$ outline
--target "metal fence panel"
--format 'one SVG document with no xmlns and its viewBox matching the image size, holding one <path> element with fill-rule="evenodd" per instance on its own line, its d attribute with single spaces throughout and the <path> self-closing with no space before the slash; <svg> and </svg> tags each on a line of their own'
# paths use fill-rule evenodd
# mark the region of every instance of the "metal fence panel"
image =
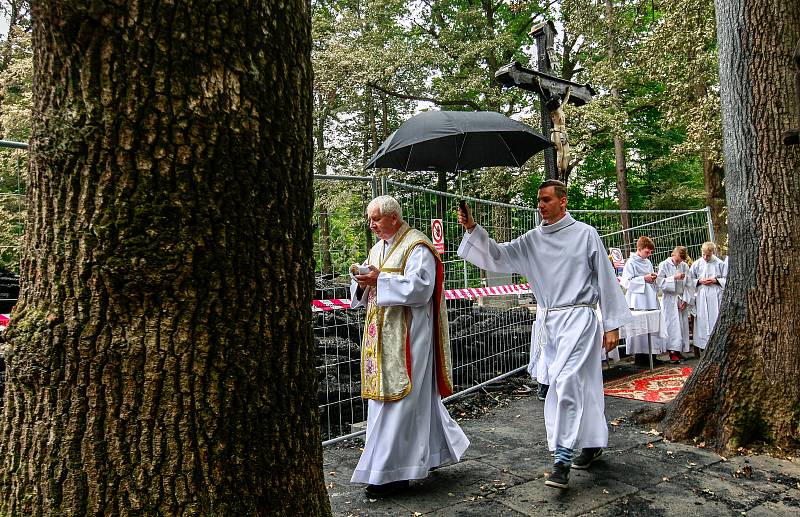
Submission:
<svg viewBox="0 0 800 517">
<path fill-rule="evenodd" d="M 534 319 L 532 308 L 532 296 L 528 294 L 482 296 L 476 299 L 450 299 L 447 305 L 450 324 L 451 348 L 453 360 L 454 396 L 496 380 L 512 371 L 518 371 L 528 364 L 531 331 Z M 404 219 L 411 225 L 431 235 L 431 219 L 441 219 L 444 227 L 445 250 L 442 256 L 445 267 L 445 289 L 492 287 L 497 289 L 526 283 L 527 279 L 518 275 L 487 272 L 459 258 L 456 253 L 463 235 L 463 229 L 457 221 L 458 196 L 394 182 L 386 181 L 389 192 L 404 206 Z M 474 217 L 497 242 L 507 242 L 525 233 L 538 224 L 538 212 L 531 208 L 465 197 Z"/>
<path fill-rule="evenodd" d="M 636 240 L 641 236 L 648 236 L 654 241 L 655 249 L 650 259 L 656 269 L 661 261 L 669 257 L 675 246 L 681 245 L 686 247 L 690 258 L 697 259 L 701 254 L 700 249 L 703 242 L 711 240 L 709 221 L 710 215 L 708 208 L 698 210 L 672 210 L 628 211 L 629 229 L 624 231 L 622 228 L 620 211 L 601 210 L 583 210 L 569 211 L 573 217 L 596 228 L 607 248 L 616 247 L 621 249 L 626 259 L 635 250 Z"/>
<path fill-rule="evenodd" d="M 350 299 L 348 265 L 362 261 L 375 240 L 366 222 L 366 207 L 370 200 L 377 195 L 377 184 L 372 177 L 315 176 L 314 189 L 315 196 L 314 251 L 316 262 L 316 288 L 313 309 L 314 334 L 317 348 L 318 394 L 323 440 L 350 434 L 352 425 L 366 419 L 366 403 L 360 397 L 360 351 L 365 311 L 345 309 L 343 300 Z"/>
</svg>

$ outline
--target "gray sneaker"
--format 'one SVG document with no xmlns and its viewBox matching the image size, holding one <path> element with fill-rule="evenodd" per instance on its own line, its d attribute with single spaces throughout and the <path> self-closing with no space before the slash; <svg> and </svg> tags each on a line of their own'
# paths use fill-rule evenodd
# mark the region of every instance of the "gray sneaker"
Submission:
<svg viewBox="0 0 800 517">
<path fill-rule="evenodd" d="M 539 383 L 538 386 L 537 396 L 538 400 L 543 401 L 545 400 L 548 392 L 549 386 L 549 385 Z"/>
<path fill-rule="evenodd" d="M 568 488 L 568 484 L 570 467 L 560 462 L 556 462 L 553 467 L 545 482 L 546 487 L 547 486 L 564 489 Z"/>
<path fill-rule="evenodd" d="M 583 470 L 588 469 L 591 464 L 592 463 L 600 458 L 602 454 L 602 448 L 584 448 L 579 456 L 573 460 L 572 467 L 576 469 Z"/>
</svg>

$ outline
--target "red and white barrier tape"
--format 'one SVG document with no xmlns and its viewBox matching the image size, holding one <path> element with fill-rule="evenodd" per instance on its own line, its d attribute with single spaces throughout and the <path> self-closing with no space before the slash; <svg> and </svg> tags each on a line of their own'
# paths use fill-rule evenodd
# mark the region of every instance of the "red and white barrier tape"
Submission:
<svg viewBox="0 0 800 517">
<path fill-rule="evenodd" d="M 454 289 L 445 291 L 445 300 L 464 299 L 473 299 L 490 296 L 527 294 L 531 291 L 528 283 L 523 284 L 476 288 Z M 312 311 L 315 312 L 350 308 L 350 299 L 326 299 L 324 300 L 312 300 Z"/>
<path fill-rule="evenodd" d="M 503 295 L 514 295 L 530 293 L 530 289 L 529 284 L 525 283 L 526 284 L 508 285 L 491 287 L 456 289 L 445 291 L 445 299 L 472 299 L 481 297 Z"/>
<path fill-rule="evenodd" d="M 312 300 L 312 312 L 326 311 L 350 308 L 351 299 L 327 299 L 325 300 Z"/>
</svg>

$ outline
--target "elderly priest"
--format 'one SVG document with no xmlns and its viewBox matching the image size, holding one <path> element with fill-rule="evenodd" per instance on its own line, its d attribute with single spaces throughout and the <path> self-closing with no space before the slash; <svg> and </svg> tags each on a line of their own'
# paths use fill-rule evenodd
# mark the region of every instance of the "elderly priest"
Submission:
<svg viewBox="0 0 800 517">
<path fill-rule="evenodd" d="M 361 356 L 362 397 L 369 399 L 365 447 L 351 480 L 356 483 L 367 483 L 366 492 L 372 496 L 384 496 L 406 489 L 411 479 L 424 479 L 430 470 L 448 462 L 458 462 L 469 445 L 469 440 L 444 407 L 441 398 L 452 393 L 452 381 L 448 326 L 443 287 L 444 268 L 440 258 L 427 236 L 403 222 L 400 204 L 391 196 L 379 196 L 371 201 L 367 208 L 370 228 L 379 240 L 371 250 L 365 264 L 352 267 L 351 307 L 366 306 L 367 310 Z"/>
</svg>

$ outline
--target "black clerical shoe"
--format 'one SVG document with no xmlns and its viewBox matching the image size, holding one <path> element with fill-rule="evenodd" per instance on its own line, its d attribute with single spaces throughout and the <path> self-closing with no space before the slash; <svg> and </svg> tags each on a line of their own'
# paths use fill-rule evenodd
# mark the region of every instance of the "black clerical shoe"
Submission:
<svg viewBox="0 0 800 517">
<path fill-rule="evenodd" d="M 365 491 L 369 496 L 376 497 L 385 497 L 399 493 L 408 489 L 409 485 L 409 480 L 400 480 L 378 485 L 374 485 L 370 484 L 365 487 Z"/>
<path fill-rule="evenodd" d="M 539 383 L 538 386 L 537 396 L 538 400 L 543 401 L 545 400 L 549 389 L 549 385 Z"/>
<path fill-rule="evenodd" d="M 602 448 L 584 448 L 579 456 L 573 460 L 572 468 L 582 470 L 586 470 L 595 461 L 601 458 L 602 454 Z"/>
<path fill-rule="evenodd" d="M 563 489 L 568 488 L 568 484 L 570 467 L 560 462 L 556 462 L 553 467 L 545 482 L 546 487 L 547 486 Z"/>
</svg>

